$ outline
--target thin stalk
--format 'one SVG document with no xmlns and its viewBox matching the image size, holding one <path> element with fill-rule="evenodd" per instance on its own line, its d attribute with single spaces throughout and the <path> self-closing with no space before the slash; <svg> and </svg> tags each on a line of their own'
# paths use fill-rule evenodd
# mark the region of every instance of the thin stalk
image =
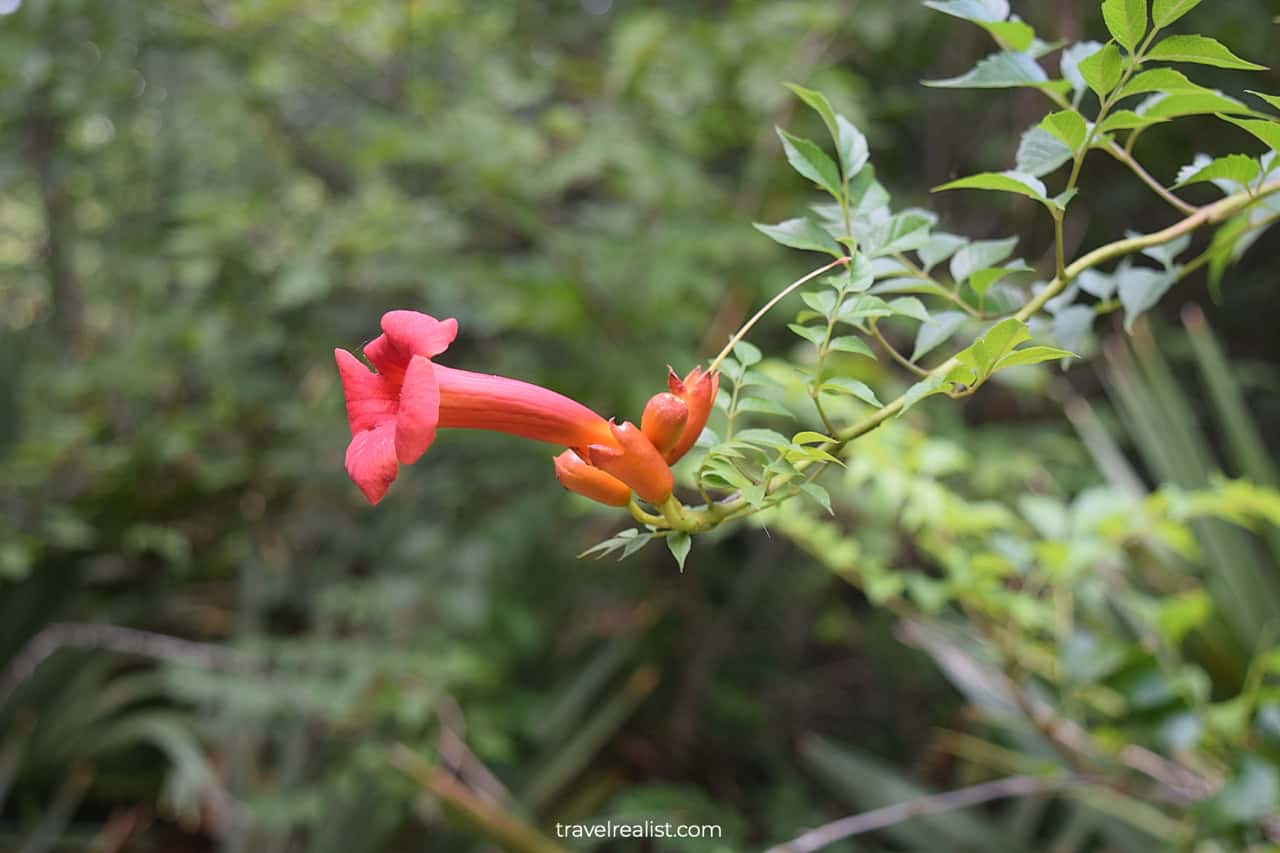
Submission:
<svg viewBox="0 0 1280 853">
<path fill-rule="evenodd" d="M 893 254 L 894 259 L 903 264 L 914 276 L 935 286 L 938 290 L 936 294 L 946 299 L 971 316 L 977 319 L 987 319 L 987 315 L 974 308 L 966 302 L 957 294 L 948 288 L 913 262 L 902 252 Z"/>
<path fill-rule="evenodd" d="M 1152 176 L 1132 155 L 1130 151 L 1112 141 L 1102 148 L 1114 158 L 1125 165 L 1163 200 L 1185 215 L 1190 215 L 1196 212 L 1197 207 L 1183 200 L 1175 195 Z"/>
<path fill-rule="evenodd" d="M 716 371 L 723 360 L 731 353 L 733 349 L 765 315 L 788 295 L 811 280 L 827 272 L 837 266 L 849 263 L 851 259 L 847 256 L 842 256 L 834 261 L 810 272 L 789 284 L 772 298 L 733 335 L 725 346 L 709 365 L 707 372 L 711 373 Z"/>
<path fill-rule="evenodd" d="M 882 334 L 874 318 L 868 320 L 868 328 L 873 336 L 891 358 L 897 363 L 917 376 L 922 378 L 929 375 L 929 371 L 917 365 L 908 359 L 891 344 Z"/>
</svg>

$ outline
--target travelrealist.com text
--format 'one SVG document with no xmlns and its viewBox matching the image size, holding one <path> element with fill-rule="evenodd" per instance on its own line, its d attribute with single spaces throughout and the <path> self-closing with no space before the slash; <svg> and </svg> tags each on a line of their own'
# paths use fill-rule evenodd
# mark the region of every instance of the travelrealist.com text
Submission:
<svg viewBox="0 0 1280 853">
<path fill-rule="evenodd" d="M 641 822 L 616 822 L 608 820 L 603 822 L 586 824 L 572 824 L 556 823 L 555 830 L 557 838 L 594 839 L 637 838 L 721 838 L 722 828 L 718 825 L 678 824 L 648 820 Z"/>
</svg>

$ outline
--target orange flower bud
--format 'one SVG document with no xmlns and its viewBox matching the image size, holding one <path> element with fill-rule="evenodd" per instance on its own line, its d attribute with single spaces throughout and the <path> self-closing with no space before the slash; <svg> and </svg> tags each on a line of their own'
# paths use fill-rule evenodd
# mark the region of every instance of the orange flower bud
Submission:
<svg viewBox="0 0 1280 853">
<path fill-rule="evenodd" d="M 587 463 L 574 450 L 566 450 L 554 459 L 556 475 L 563 486 L 571 491 L 606 505 L 620 507 L 628 504 L 631 491 L 629 487 L 609 474 Z"/>
<path fill-rule="evenodd" d="M 642 415 L 641 430 L 659 452 L 665 454 L 674 446 L 680 437 L 688 419 L 689 410 L 685 402 L 672 393 L 663 392 L 653 396 L 647 404 Z"/>
<path fill-rule="evenodd" d="M 674 481 L 670 468 L 661 455 L 641 430 L 628 421 L 620 425 L 612 424 L 613 435 L 621 449 L 598 444 L 591 445 L 588 449 L 591 463 L 624 483 L 645 500 L 654 504 L 660 504 L 670 496 L 674 486 Z"/>
<path fill-rule="evenodd" d="M 686 404 L 688 411 L 687 421 L 678 441 L 664 455 L 667 462 L 673 464 L 683 456 L 696 442 L 707 422 L 718 390 L 719 373 L 703 373 L 700 367 L 696 367 L 682 380 L 669 368 L 668 384 L 671 393 L 680 399 Z"/>
</svg>

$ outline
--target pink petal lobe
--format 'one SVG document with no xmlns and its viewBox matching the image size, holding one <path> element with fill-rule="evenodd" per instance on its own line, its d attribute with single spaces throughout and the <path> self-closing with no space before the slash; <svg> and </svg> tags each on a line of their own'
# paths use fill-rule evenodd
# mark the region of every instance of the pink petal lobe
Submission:
<svg viewBox="0 0 1280 853">
<path fill-rule="evenodd" d="M 365 356 L 378 372 L 389 380 L 395 382 L 401 381 L 409 359 L 409 355 L 399 352 L 391 343 L 385 334 L 381 334 L 364 346 L 363 352 Z"/>
<path fill-rule="evenodd" d="M 386 493 L 390 485 L 396 478 L 398 471 L 395 448 L 395 422 L 387 421 L 372 429 L 358 433 L 351 441 L 346 452 L 345 467 L 351 479 L 360 489 L 371 504 L 377 504 Z"/>
<path fill-rule="evenodd" d="M 457 335 L 457 320 L 450 318 L 442 321 L 424 313 L 406 310 L 397 310 L 384 313 L 381 322 L 382 329 L 393 346 L 407 355 L 417 355 L 432 357 L 445 351 Z"/>
<path fill-rule="evenodd" d="M 395 418 L 397 405 L 395 388 L 390 387 L 384 376 L 373 373 L 350 353 L 341 349 L 335 349 L 335 358 L 342 383 L 350 427 L 353 436 Z"/>
<path fill-rule="evenodd" d="M 409 362 L 400 393 L 399 408 L 395 424 L 395 445 L 396 457 L 401 464 L 411 464 L 419 459 L 434 441 L 439 418 L 440 394 L 434 367 L 429 359 L 416 354 Z"/>
</svg>

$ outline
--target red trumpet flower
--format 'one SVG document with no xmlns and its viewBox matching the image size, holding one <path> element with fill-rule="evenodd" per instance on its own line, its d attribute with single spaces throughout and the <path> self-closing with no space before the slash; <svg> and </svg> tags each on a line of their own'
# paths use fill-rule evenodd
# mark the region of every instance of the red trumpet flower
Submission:
<svg viewBox="0 0 1280 853">
<path fill-rule="evenodd" d="M 387 312 L 381 320 L 383 334 L 364 347 L 364 354 L 379 372 L 372 372 L 346 350 L 335 350 L 352 436 L 345 458 L 347 472 L 371 503 L 377 504 L 397 476 L 399 464 L 413 464 L 433 443 L 437 428 L 467 428 L 493 430 L 569 447 L 618 446 L 611 424 L 591 409 L 546 388 L 513 379 L 455 369 L 436 364 L 430 359 L 444 351 L 457 335 L 456 319 L 438 320 L 426 314 L 404 310 Z"/>
<path fill-rule="evenodd" d="M 457 334 L 456 319 L 440 320 L 419 312 L 400 310 L 386 313 L 381 320 L 382 333 L 362 349 L 374 373 L 347 350 L 335 349 L 352 436 L 345 459 L 347 473 L 371 503 L 378 504 L 398 474 L 399 465 L 415 463 L 433 443 L 438 428 L 466 428 L 499 431 L 570 448 L 555 459 L 556 475 L 566 488 L 612 507 L 627 505 L 632 492 L 657 505 L 672 494 L 673 480 L 669 465 L 691 448 L 704 427 L 716 394 L 719 377 L 696 368 L 682 380 L 671 371 L 668 382 L 670 391 L 656 395 L 645 409 L 641 427 L 608 421 L 587 407 L 553 391 L 519 380 L 444 367 L 431 360 L 446 350 Z"/>
</svg>

